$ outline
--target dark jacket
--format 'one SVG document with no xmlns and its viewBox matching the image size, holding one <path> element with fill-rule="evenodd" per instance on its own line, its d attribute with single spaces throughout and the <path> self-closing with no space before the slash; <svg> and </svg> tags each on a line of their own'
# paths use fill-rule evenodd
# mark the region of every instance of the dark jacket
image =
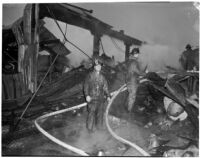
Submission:
<svg viewBox="0 0 200 158">
<path fill-rule="evenodd" d="M 141 74 L 141 69 L 138 61 L 136 60 L 138 59 L 129 59 L 127 62 L 127 67 L 126 78 L 126 82 L 130 82 L 128 81 L 132 80 L 133 77 L 137 80 L 139 76 L 140 72 Z"/>
<path fill-rule="evenodd" d="M 180 57 L 179 61 L 182 66 L 184 70 L 193 70 L 193 67 L 196 67 L 197 70 L 199 70 L 199 49 L 197 49 L 191 50 L 193 49 L 184 51 Z"/>
<path fill-rule="evenodd" d="M 101 73 L 97 74 L 95 70 L 91 72 L 90 72 L 86 78 L 84 85 L 84 92 L 85 96 L 89 96 L 93 99 L 91 100 L 101 100 L 105 98 L 105 96 L 109 96 L 108 85 L 108 84 L 105 78 Z"/>
</svg>

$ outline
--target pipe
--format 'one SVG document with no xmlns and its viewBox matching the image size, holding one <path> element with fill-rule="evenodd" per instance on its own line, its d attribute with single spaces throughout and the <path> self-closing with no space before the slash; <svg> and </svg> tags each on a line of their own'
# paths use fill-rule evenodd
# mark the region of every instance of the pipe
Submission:
<svg viewBox="0 0 200 158">
<path fill-rule="evenodd" d="M 114 132 L 111 128 L 109 124 L 108 117 L 107 118 L 108 114 L 108 113 L 113 101 L 117 96 L 118 94 L 124 90 L 126 90 L 126 86 L 125 88 L 126 85 L 123 85 L 120 89 L 116 91 L 110 100 L 106 109 L 106 119 L 105 117 L 106 121 L 106 125 L 108 130 L 112 136 L 116 139 L 121 142 L 129 145 L 137 150 L 144 156 L 150 156 L 147 152 L 137 145 L 136 144 L 129 141 L 117 135 Z"/>
<path fill-rule="evenodd" d="M 79 109 L 86 106 L 88 104 L 86 103 L 82 103 L 82 104 L 69 108 L 61 110 L 46 114 L 37 118 L 34 122 L 36 127 L 41 133 L 54 142 L 61 146 L 78 154 L 84 156 L 89 156 L 86 152 L 80 149 L 74 147 L 58 139 L 51 135 L 42 128 L 38 123 L 39 120 L 52 116 L 69 111 L 77 109 Z M 122 138 L 114 133 L 109 125 L 108 121 L 108 117 L 107 116 L 110 108 L 113 101 L 119 93 L 125 90 L 126 90 L 126 85 L 124 85 L 119 89 L 111 93 L 112 98 L 110 100 L 106 109 L 106 125 L 108 129 L 108 130 L 112 136 L 116 139 L 121 142 L 129 145 L 139 151 L 142 155 L 146 156 L 150 156 L 148 153 L 141 148 L 135 144 Z"/>
</svg>

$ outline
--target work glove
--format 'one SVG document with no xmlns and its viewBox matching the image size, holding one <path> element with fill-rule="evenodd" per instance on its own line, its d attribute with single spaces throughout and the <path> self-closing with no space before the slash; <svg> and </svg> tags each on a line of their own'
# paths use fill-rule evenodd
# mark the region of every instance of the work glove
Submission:
<svg viewBox="0 0 200 158">
<path fill-rule="evenodd" d="M 107 101 L 110 102 L 111 98 L 109 97 L 107 97 Z"/>
<path fill-rule="evenodd" d="M 91 102 L 91 97 L 89 96 L 87 96 L 86 99 L 87 102 Z"/>
<path fill-rule="evenodd" d="M 107 97 L 107 98 L 108 103 L 111 99 L 111 97 L 110 93 Z"/>
</svg>

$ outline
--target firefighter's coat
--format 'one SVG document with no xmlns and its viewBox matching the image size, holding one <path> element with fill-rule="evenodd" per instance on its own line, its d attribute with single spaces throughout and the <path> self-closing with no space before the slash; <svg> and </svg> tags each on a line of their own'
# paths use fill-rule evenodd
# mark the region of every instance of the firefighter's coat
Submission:
<svg viewBox="0 0 200 158">
<path fill-rule="evenodd" d="M 104 126 L 104 121 L 105 106 L 106 96 L 109 96 L 108 88 L 108 84 L 104 76 L 100 73 L 99 74 L 94 70 L 93 72 L 89 73 L 89 74 L 86 78 L 84 85 L 84 93 L 86 97 L 89 96 L 91 97 L 91 101 L 88 104 L 88 115 L 87 119 L 86 126 L 89 130 L 93 131 L 95 126 L 98 128 L 100 128 Z"/>
</svg>

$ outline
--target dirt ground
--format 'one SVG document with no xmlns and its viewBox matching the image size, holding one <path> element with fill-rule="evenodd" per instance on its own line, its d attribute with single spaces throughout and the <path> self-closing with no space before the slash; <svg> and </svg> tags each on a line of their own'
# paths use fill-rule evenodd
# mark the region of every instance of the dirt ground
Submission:
<svg viewBox="0 0 200 158">
<path fill-rule="evenodd" d="M 79 110 L 68 112 L 47 118 L 47 119 L 40 122 L 41 127 L 45 127 L 52 126 L 51 130 L 47 130 L 50 134 L 66 143 L 83 150 L 91 156 L 97 156 L 99 151 L 103 151 L 104 156 L 142 156 L 137 150 L 116 140 L 115 138 L 111 136 L 107 129 L 95 131 L 94 133 L 89 133 L 86 127 L 86 116 L 87 114 L 86 107 Z M 148 152 L 149 136 L 153 133 L 165 140 L 169 140 L 168 146 L 181 146 L 189 142 L 176 136 L 180 135 L 188 137 L 193 137 L 193 127 L 188 120 L 174 124 L 170 129 L 166 130 L 161 130 L 158 124 L 162 116 L 156 116 L 152 126 L 148 128 L 144 128 L 144 126 L 150 119 L 143 115 L 141 116 L 133 114 L 127 113 L 124 106 L 124 97 L 126 97 L 126 92 L 120 94 L 114 102 L 110 110 L 110 113 L 108 117 L 111 127 L 115 132 L 118 135 L 136 144 L 141 147 Z M 56 144 L 41 134 L 35 134 L 13 141 L 7 146 L 2 148 L 2 155 L 7 156 L 80 156 Z M 63 125 L 61 127 L 57 127 L 58 123 Z M 162 156 L 161 154 L 156 156 Z"/>
<path fill-rule="evenodd" d="M 89 133 L 85 126 L 86 114 L 86 109 L 82 113 L 78 113 L 74 114 L 69 112 L 48 118 L 48 119 L 41 123 L 41 126 L 48 124 L 53 126 L 52 122 L 64 121 L 63 127 L 59 128 L 53 128 L 53 130 L 48 131 L 50 134 L 66 143 L 83 150 L 87 153 L 92 156 L 96 156 L 99 150 L 104 152 L 105 156 L 143 156 L 139 152 L 134 149 L 129 147 L 113 138 L 107 130 L 108 129 L 95 131 L 94 133 Z M 3 155 L 24 156 L 76 156 L 77 154 L 71 152 L 50 141 L 46 137 L 41 134 L 35 135 L 20 139 L 9 144 L 9 150 L 4 150 Z M 125 120 L 121 120 L 114 117 L 109 117 L 111 124 L 111 126 L 117 134 L 124 138 L 136 143 L 145 149 L 147 149 L 147 142 L 146 142 L 149 132 L 143 129 L 136 125 L 130 123 Z M 117 123 L 113 121 L 113 119 L 118 120 Z"/>
</svg>

